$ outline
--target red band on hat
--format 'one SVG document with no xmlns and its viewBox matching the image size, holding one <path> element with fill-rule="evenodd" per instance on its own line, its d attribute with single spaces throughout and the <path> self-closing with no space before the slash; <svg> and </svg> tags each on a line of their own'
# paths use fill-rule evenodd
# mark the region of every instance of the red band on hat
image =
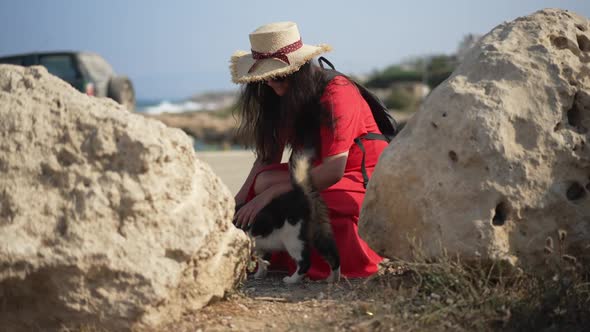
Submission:
<svg viewBox="0 0 590 332">
<path fill-rule="evenodd" d="M 257 60 L 251 67 L 248 72 L 249 73 L 255 70 L 260 60 L 268 59 L 273 58 L 285 62 L 286 64 L 290 64 L 287 54 L 288 54 L 297 50 L 303 46 L 302 40 L 301 39 L 296 42 L 286 46 L 272 53 L 263 53 L 252 50 L 252 55 L 253 59 Z"/>
</svg>

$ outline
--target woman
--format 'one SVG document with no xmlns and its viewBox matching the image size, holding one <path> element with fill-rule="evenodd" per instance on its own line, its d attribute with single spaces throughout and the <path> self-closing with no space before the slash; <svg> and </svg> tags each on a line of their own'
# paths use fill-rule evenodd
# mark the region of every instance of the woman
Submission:
<svg viewBox="0 0 590 332">
<path fill-rule="evenodd" d="M 365 192 L 361 170 L 362 152 L 353 140 L 369 132 L 380 133 L 370 109 L 354 84 L 342 75 L 329 80 L 323 70 L 310 61 L 315 57 L 332 49 L 327 45 L 310 46 L 302 43 L 296 23 L 280 22 L 262 26 L 250 34 L 251 53 L 238 51 L 231 58 L 232 80 L 236 83 L 244 83 L 240 101 L 241 122 L 239 132 L 256 151 L 257 158 L 244 184 L 235 198 L 237 206 L 242 205 L 235 215 L 236 226 L 243 227 L 249 225 L 259 211 L 275 197 L 292 189 L 290 184 L 287 164 L 280 163 L 285 146 L 295 150 L 312 147 L 315 153 L 312 181 L 328 205 L 332 227 L 340 254 L 342 274 L 348 277 L 366 277 L 376 272 L 381 259 L 358 235 L 358 218 Z M 380 154 L 387 144 L 384 140 L 365 140 L 363 144 L 365 151 L 365 166 L 369 177 L 372 172 Z M 307 275 L 312 279 L 324 279 L 330 274 L 330 267 L 316 253 L 312 251 L 312 266 Z M 271 260 L 271 268 L 294 270 L 295 265 L 287 254 L 274 254 Z"/>
</svg>

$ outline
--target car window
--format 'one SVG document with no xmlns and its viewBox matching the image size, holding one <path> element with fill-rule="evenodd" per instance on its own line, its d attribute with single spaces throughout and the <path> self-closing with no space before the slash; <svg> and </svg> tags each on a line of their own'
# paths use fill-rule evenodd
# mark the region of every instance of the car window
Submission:
<svg viewBox="0 0 590 332">
<path fill-rule="evenodd" d="M 23 58 L 21 57 L 8 57 L 6 58 L 0 58 L 0 63 L 4 64 L 23 65 Z"/>
<path fill-rule="evenodd" d="M 79 58 L 82 64 L 91 77 L 98 81 L 108 80 L 115 73 L 109 63 L 101 57 L 95 54 L 84 53 L 79 54 Z"/>
<path fill-rule="evenodd" d="M 77 76 L 77 71 L 71 55 L 42 55 L 39 59 L 39 63 L 45 67 L 52 74 L 57 76 L 66 81 L 70 82 L 76 80 Z"/>
</svg>

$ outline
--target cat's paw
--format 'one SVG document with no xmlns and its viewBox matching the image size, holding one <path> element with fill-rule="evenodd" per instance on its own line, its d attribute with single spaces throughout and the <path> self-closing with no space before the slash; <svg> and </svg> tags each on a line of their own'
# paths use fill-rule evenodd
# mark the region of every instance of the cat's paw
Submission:
<svg viewBox="0 0 590 332">
<path fill-rule="evenodd" d="M 283 278 L 283 282 L 287 284 L 294 284 L 298 283 L 302 280 L 303 276 L 296 273 L 292 274 L 294 275 L 288 276 Z"/>
<path fill-rule="evenodd" d="M 338 269 L 334 270 L 332 270 L 330 276 L 325 280 L 330 283 L 339 282 L 341 276 L 340 269 L 339 267 Z"/>
<path fill-rule="evenodd" d="M 254 279 L 262 279 L 267 275 L 268 267 L 270 264 L 270 262 L 260 259 L 258 262 L 258 267 L 256 272 L 254 275 Z"/>
<path fill-rule="evenodd" d="M 253 274 L 254 279 L 261 279 L 265 278 L 267 274 L 267 270 L 265 269 L 258 268 L 258 269 L 254 275 Z"/>
</svg>

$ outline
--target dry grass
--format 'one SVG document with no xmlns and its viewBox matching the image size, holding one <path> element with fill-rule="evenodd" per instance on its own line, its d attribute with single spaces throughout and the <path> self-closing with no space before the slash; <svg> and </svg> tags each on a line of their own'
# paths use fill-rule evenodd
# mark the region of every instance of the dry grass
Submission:
<svg viewBox="0 0 590 332">
<path fill-rule="evenodd" d="M 590 268 L 565 252 L 567 233 L 559 231 L 556 246 L 549 240 L 545 249 L 545 262 L 544 273 L 527 273 L 505 262 L 481 260 L 467 262 L 447 254 L 437 259 L 428 259 L 423 255 L 419 245 L 415 245 L 415 259 L 411 262 L 386 263 L 380 273 L 363 284 L 363 289 L 357 291 L 359 300 L 371 300 L 374 304 L 372 330 L 389 330 L 393 327 L 406 331 L 430 329 L 461 331 L 509 330 L 520 331 L 569 331 L 584 330 L 590 326 Z M 405 272 L 401 278 L 396 273 L 402 265 Z"/>
<path fill-rule="evenodd" d="M 367 283 L 363 297 L 373 300 L 377 303 L 386 303 L 390 306 L 380 306 L 386 310 L 375 310 L 375 320 L 379 326 L 389 327 L 394 326 L 403 330 L 446 329 L 458 331 L 507 330 L 566 330 L 571 331 L 580 330 L 590 325 L 590 285 L 587 271 L 567 261 L 562 261 L 553 267 L 551 272 L 543 276 L 531 275 L 503 264 L 479 261 L 467 263 L 457 258 L 445 257 L 436 261 L 407 263 L 409 271 L 404 278 L 392 276 L 386 272 Z"/>
<path fill-rule="evenodd" d="M 197 312 L 186 313 L 181 321 L 161 328 L 162 331 L 322 331 L 515 331 L 583 331 L 590 327 L 590 271 L 570 256 L 551 253 L 547 257 L 547 274 L 532 275 L 503 263 L 482 261 L 465 262 L 456 257 L 446 256 L 433 260 L 418 257 L 412 262 L 385 262 L 378 274 L 366 279 L 343 280 L 337 285 L 307 281 L 300 285 L 286 286 L 281 282 L 282 275 L 272 274 L 265 280 L 248 280 L 225 300 L 214 303 Z M 102 331 L 94 328 L 85 328 L 80 331 Z"/>
</svg>

